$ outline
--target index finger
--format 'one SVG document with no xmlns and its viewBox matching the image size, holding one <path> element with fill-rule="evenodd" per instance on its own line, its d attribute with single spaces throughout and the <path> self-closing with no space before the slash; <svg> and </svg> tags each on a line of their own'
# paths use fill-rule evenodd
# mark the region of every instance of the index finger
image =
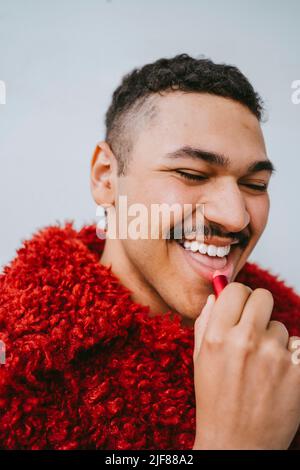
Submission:
<svg viewBox="0 0 300 470">
<path fill-rule="evenodd" d="M 225 287 L 219 295 L 215 302 L 212 315 L 210 317 L 207 327 L 207 331 L 214 329 L 220 331 L 224 331 L 229 329 L 236 325 L 239 321 L 246 303 L 252 292 L 251 288 L 243 284 L 236 282 L 232 282 Z"/>
</svg>

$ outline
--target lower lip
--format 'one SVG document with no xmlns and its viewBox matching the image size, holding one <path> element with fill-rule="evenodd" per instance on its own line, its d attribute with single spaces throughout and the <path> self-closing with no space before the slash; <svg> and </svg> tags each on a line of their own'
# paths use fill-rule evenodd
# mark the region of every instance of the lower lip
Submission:
<svg viewBox="0 0 300 470">
<path fill-rule="evenodd" d="M 229 253 L 226 257 L 226 263 L 224 267 L 220 269 L 219 267 L 211 267 L 206 264 L 213 260 L 207 255 L 203 255 L 199 253 L 200 252 L 195 253 L 190 250 L 185 250 L 180 244 L 176 243 L 183 254 L 185 259 L 188 263 L 194 270 L 197 274 L 209 281 L 212 281 L 214 272 L 218 270 L 218 274 L 225 275 L 230 283 L 232 277 L 234 269 L 233 257 L 236 246 L 235 244 L 233 248 L 232 247 Z"/>
</svg>

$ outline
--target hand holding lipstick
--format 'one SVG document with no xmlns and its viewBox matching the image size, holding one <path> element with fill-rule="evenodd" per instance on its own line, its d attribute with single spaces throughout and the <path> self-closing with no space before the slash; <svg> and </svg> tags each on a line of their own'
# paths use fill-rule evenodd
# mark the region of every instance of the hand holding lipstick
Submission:
<svg viewBox="0 0 300 470">
<path fill-rule="evenodd" d="M 273 296 L 268 290 L 259 288 L 253 291 L 241 283 L 233 282 L 224 287 L 226 280 L 218 278 L 216 274 L 214 282 L 216 296 L 210 295 L 206 304 L 195 323 L 194 372 L 196 407 L 196 433 L 194 449 L 287 449 L 297 431 L 300 421 L 300 366 L 295 366 L 291 360 L 292 352 L 291 340 L 285 327 L 282 323 L 270 320 L 273 308 Z"/>
</svg>

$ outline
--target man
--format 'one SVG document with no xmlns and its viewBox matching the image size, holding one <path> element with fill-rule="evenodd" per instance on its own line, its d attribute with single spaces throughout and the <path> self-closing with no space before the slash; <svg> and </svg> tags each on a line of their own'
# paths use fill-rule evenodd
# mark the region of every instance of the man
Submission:
<svg viewBox="0 0 300 470">
<path fill-rule="evenodd" d="M 161 59 L 125 76 L 115 92 L 106 116 L 106 137 L 96 147 L 91 166 L 91 186 L 94 200 L 119 216 L 116 222 L 109 216 L 106 240 L 96 237 L 96 226 L 85 227 L 78 234 L 69 223 L 65 228 L 49 227 L 37 234 L 20 249 L 16 258 L 1 277 L 0 322 L 1 339 L 6 344 L 6 364 L 0 368 L 0 443 L 3 448 L 53 449 L 283 449 L 299 447 L 297 432 L 300 419 L 300 369 L 297 351 L 299 340 L 299 296 L 266 271 L 246 262 L 266 226 L 269 209 L 268 185 L 274 167 L 268 158 L 260 125 L 263 103 L 248 81 L 237 68 L 182 54 L 170 59 Z M 181 237 L 175 236 L 177 226 L 184 222 L 185 213 L 174 213 L 169 221 L 156 221 L 146 237 L 120 237 L 123 196 L 131 209 L 137 203 L 147 210 L 141 222 L 146 221 L 154 205 L 189 204 L 192 209 L 187 217 L 189 228 Z M 217 299 L 212 293 L 212 276 L 215 270 L 225 274 L 230 282 Z M 196 207 L 204 207 L 204 224 L 195 223 Z M 109 227 L 116 223 L 118 236 L 110 236 Z M 154 230 L 160 236 L 151 237 Z"/>
</svg>

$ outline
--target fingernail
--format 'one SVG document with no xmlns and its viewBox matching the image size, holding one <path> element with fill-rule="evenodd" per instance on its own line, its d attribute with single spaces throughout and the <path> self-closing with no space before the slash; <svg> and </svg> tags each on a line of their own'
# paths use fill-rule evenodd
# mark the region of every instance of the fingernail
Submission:
<svg viewBox="0 0 300 470">
<path fill-rule="evenodd" d="M 206 305 L 211 305 L 213 302 L 214 304 L 215 296 L 214 294 L 210 294 L 208 297 Z"/>
</svg>

